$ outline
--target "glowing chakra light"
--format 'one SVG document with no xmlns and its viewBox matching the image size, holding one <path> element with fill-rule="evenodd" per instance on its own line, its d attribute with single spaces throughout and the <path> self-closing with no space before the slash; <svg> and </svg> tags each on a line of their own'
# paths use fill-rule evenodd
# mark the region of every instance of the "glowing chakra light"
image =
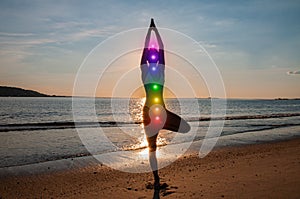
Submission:
<svg viewBox="0 0 300 199">
<path fill-rule="evenodd" d="M 156 56 L 155 55 L 151 55 L 151 59 L 154 60 L 156 59 Z"/>
<path fill-rule="evenodd" d="M 156 71 L 156 67 L 154 65 L 152 68 L 152 71 Z"/>
<path fill-rule="evenodd" d="M 159 88 L 157 84 L 155 84 L 152 86 L 153 90 L 158 90 Z"/>
<path fill-rule="evenodd" d="M 155 106 L 152 111 L 155 116 L 160 116 L 161 115 L 161 111 L 160 107 L 156 106 Z"/>
<path fill-rule="evenodd" d="M 157 98 L 154 98 L 154 102 L 158 103 L 159 102 L 159 98 L 155 97 Z"/>
<path fill-rule="evenodd" d="M 155 120 L 159 121 L 161 119 L 159 118 L 161 117 L 157 116 L 156 115 Z"/>
</svg>

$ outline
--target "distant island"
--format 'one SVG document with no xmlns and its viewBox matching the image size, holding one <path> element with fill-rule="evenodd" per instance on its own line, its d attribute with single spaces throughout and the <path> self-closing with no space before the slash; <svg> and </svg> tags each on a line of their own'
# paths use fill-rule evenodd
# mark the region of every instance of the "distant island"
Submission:
<svg viewBox="0 0 300 199">
<path fill-rule="evenodd" d="M 15 87 L 4 86 L 0 86 L 0 97 L 66 97 L 66 98 L 71 97 L 73 96 L 50 95 L 42 93 L 32 90 Z M 275 98 L 272 100 L 300 100 L 300 98 Z M 209 97 L 205 98 L 197 98 L 200 99 L 220 99 L 218 98 L 212 97 Z M 111 98 L 109 97 L 97 97 L 100 98 Z M 80 97 L 82 96 L 77 96 Z M 268 100 L 270 100 L 269 98 Z"/>
<path fill-rule="evenodd" d="M 55 96 L 48 95 L 31 90 L 27 90 L 20 88 L 14 87 L 0 86 L 0 97 L 53 97 Z"/>
</svg>

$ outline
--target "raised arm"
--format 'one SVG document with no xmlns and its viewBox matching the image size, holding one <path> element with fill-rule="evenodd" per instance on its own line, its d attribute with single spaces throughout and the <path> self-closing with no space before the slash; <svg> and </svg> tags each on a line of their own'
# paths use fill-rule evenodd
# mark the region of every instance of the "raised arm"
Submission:
<svg viewBox="0 0 300 199">
<path fill-rule="evenodd" d="M 158 31 L 156 27 L 153 28 L 153 29 L 156 35 L 156 36 L 158 42 L 159 48 L 159 64 L 165 64 L 164 53 L 164 46 L 162 40 Z"/>
<path fill-rule="evenodd" d="M 148 30 L 145 40 L 144 48 L 148 48 L 149 46 L 151 34 L 151 32 L 153 29 L 153 27 L 149 27 Z"/>
<path fill-rule="evenodd" d="M 159 64 L 165 64 L 164 51 L 164 46 L 162 40 L 158 31 L 156 27 L 153 19 L 151 19 L 150 27 L 149 28 L 146 37 L 145 41 L 144 48 L 141 60 L 141 65 L 146 64 L 147 64 L 147 57 L 150 40 L 151 34 L 152 29 L 155 32 L 159 47 Z"/>
<path fill-rule="evenodd" d="M 153 31 L 155 32 L 159 47 L 159 64 L 163 64 L 163 65 L 165 64 L 164 53 L 164 46 L 162 40 L 158 31 L 155 25 L 154 20 L 155 19 L 151 18 L 151 22 L 150 27 L 153 27 Z"/>
<path fill-rule="evenodd" d="M 151 31 L 152 31 L 152 27 L 149 27 L 145 40 L 145 42 L 142 56 L 141 61 L 141 65 L 146 64 L 147 64 L 147 54 L 150 41 Z"/>
</svg>

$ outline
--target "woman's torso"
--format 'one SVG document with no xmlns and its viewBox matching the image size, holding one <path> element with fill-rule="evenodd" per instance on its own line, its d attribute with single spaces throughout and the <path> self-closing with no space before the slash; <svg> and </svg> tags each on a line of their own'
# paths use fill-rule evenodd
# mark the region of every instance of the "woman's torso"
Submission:
<svg viewBox="0 0 300 199">
<path fill-rule="evenodd" d="M 142 74 L 142 81 L 143 81 L 146 94 L 146 99 L 145 106 L 151 107 L 154 104 L 159 104 L 163 106 L 164 106 L 163 95 L 163 90 L 165 78 L 164 79 L 164 74 L 165 66 L 161 64 L 149 63 L 151 64 L 145 64 L 141 66 Z"/>
</svg>

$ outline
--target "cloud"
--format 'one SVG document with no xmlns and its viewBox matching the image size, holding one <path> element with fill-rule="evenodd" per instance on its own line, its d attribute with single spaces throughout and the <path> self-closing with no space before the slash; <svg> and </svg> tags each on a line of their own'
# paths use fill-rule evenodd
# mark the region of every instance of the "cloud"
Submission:
<svg viewBox="0 0 300 199">
<path fill-rule="evenodd" d="M 33 36 L 36 34 L 30 33 L 16 33 L 4 32 L 0 32 L 0 36 L 11 37 L 24 37 Z"/>
<path fill-rule="evenodd" d="M 216 48 L 218 46 L 214 44 L 203 43 L 205 44 L 201 44 L 206 48 Z"/>
<path fill-rule="evenodd" d="M 289 75 L 293 75 L 300 74 L 300 70 L 296 71 L 288 71 L 287 74 Z"/>
<path fill-rule="evenodd" d="M 55 29 L 60 29 L 58 30 L 65 29 L 82 28 L 86 28 L 86 27 L 91 25 L 92 24 L 91 22 L 87 22 L 73 21 L 64 21 L 62 22 L 54 22 L 52 26 Z"/>
<path fill-rule="evenodd" d="M 34 39 L 18 40 L 2 41 L 0 41 L 0 44 L 3 45 L 22 45 L 26 46 L 27 45 L 31 46 L 34 45 L 38 45 L 52 43 L 56 42 L 55 40 L 51 39 L 42 38 L 40 39 Z"/>
<path fill-rule="evenodd" d="M 204 47 L 205 48 L 214 48 L 219 47 L 217 45 L 206 41 L 200 41 L 196 42 L 198 43 Z"/>
<path fill-rule="evenodd" d="M 110 27 L 106 27 L 99 29 L 89 29 L 83 30 L 76 32 L 70 34 L 68 38 L 71 40 L 73 40 L 77 41 L 85 38 L 100 37 L 107 37 L 116 33 L 117 33 L 117 29 L 115 27 L 111 26 Z"/>
<path fill-rule="evenodd" d="M 236 24 L 236 20 L 234 19 L 224 19 L 216 21 L 213 23 L 217 26 L 224 27 L 228 27 L 233 25 Z"/>
</svg>

